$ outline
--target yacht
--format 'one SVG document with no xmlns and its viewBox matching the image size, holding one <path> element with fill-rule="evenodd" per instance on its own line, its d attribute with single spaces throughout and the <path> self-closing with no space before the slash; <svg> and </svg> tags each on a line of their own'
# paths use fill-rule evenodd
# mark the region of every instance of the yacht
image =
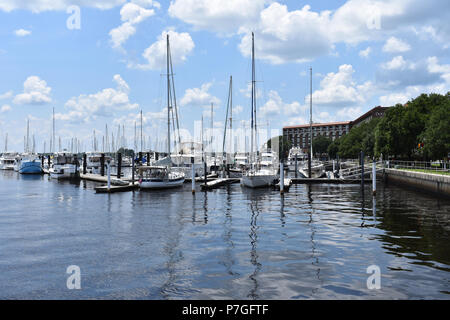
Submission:
<svg viewBox="0 0 450 320">
<path fill-rule="evenodd" d="M 319 178 L 323 177 L 326 173 L 324 164 L 317 160 L 312 160 L 311 165 L 311 178 Z M 300 167 L 299 172 L 303 177 L 304 178 L 308 178 L 309 174 L 308 161 L 307 161 L 303 163 L 301 169 Z"/>
<path fill-rule="evenodd" d="M 19 173 L 24 174 L 40 174 L 43 172 L 40 160 L 36 154 L 28 153 L 24 154 L 23 154 L 18 163 L 19 163 Z"/>
<path fill-rule="evenodd" d="M 289 170 L 295 172 L 296 168 L 295 164 L 297 161 L 297 170 L 301 167 L 302 167 L 304 163 L 308 160 L 308 154 L 304 153 L 302 149 L 298 147 L 294 147 L 289 150 L 288 160 L 287 163 Z"/>
<path fill-rule="evenodd" d="M 53 159 L 53 164 L 49 171 L 50 177 L 53 179 L 70 179 L 79 178 L 79 164 L 76 156 L 69 152 L 65 151 L 59 152 L 54 154 Z"/>
<path fill-rule="evenodd" d="M 103 153 L 97 152 L 88 152 L 86 158 L 86 162 L 87 172 L 89 173 L 96 174 L 100 174 L 101 170 L 101 154 Z M 106 171 L 106 165 L 109 160 L 110 164 L 112 159 L 109 155 L 105 155 L 105 162 L 104 160 L 105 168 L 105 173 Z"/>
<path fill-rule="evenodd" d="M 14 164 L 15 160 L 18 155 L 17 152 L 4 152 L 0 158 L 0 170 L 14 170 Z"/>
</svg>

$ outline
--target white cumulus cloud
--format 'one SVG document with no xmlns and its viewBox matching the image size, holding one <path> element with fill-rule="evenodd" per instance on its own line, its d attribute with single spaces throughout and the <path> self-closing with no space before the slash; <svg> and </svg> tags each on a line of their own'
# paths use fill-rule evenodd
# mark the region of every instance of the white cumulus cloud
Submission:
<svg viewBox="0 0 450 320">
<path fill-rule="evenodd" d="M 34 13 L 38 13 L 46 11 L 65 11 L 69 6 L 73 5 L 95 8 L 103 10 L 110 9 L 114 7 L 122 4 L 126 2 L 126 0 L 51 0 L 53 1 L 45 0 L 22 1 L 14 0 L 2 0 L 0 3 L 0 10 L 7 12 L 10 12 L 14 10 L 26 10 L 30 11 Z"/>
<path fill-rule="evenodd" d="M 175 65 L 186 61 L 187 57 L 194 49 L 195 45 L 189 33 L 184 32 L 180 33 L 173 30 L 166 30 L 162 32 L 157 41 L 152 44 L 144 51 L 143 56 L 148 62 L 145 64 L 139 64 L 129 63 L 128 67 L 132 68 L 156 70 L 162 69 L 166 64 L 166 38 L 168 34 L 169 36 L 171 56 L 173 65 Z"/>
<path fill-rule="evenodd" d="M 338 72 L 334 73 L 328 73 L 320 83 L 320 88 L 313 93 L 313 98 L 314 104 L 326 105 L 329 106 L 336 106 L 360 104 L 365 103 L 370 95 L 373 85 L 369 81 L 362 84 L 357 84 L 353 78 L 353 74 L 355 71 L 351 65 L 346 64 L 340 66 Z M 309 99 L 309 94 L 306 98 Z"/>
<path fill-rule="evenodd" d="M 120 11 L 121 19 L 123 22 L 119 27 L 112 29 L 109 33 L 111 39 L 111 43 L 113 48 L 120 48 L 123 43 L 125 43 L 128 38 L 135 34 L 136 30 L 136 25 L 140 23 L 149 17 L 154 15 L 155 11 L 152 9 L 147 9 L 138 5 L 138 4 L 131 2 L 124 4 Z"/>
<path fill-rule="evenodd" d="M 82 121 L 86 122 L 99 116 L 109 116 L 115 114 L 113 112 L 137 109 L 139 104 L 129 102 L 129 94 L 130 88 L 120 75 L 116 74 L 113 78 L 113 80 L 116 84 L 116 88 L 107 88 L 93 94 L 82 94 L 77 97 L 72 97 L 65 103 L 65 107 L 71 110 L 66 114 L 59 113 L 54 116 L 60 120 L 76 122 Z"/>
<path fill-rule="evenodd" d="M 209 82 L 204 84 L 199 88 L 190 88 L 186 90 L 184 95 L 180 101 L 180 105 L 182 106 L 197 107 L 210 108 L 211 103 L 217 106 L 220 102 L 220 99 L 212 95 L 209 90 L 212 85 L 213 84 Z"/>
<path fill-rule="evenodd" d="M 409 44 L 395 37 L 390 37 L 386 42 L 384 46 L 383 45 L 383 50 L 384 52 L 393 53 L 406 52 L 410 50 L 411 48 Z"/>
<path fill-rule="evenodd" d="M 30 76 L 25 80 L 24 85 L 24 92 L 15 96 L 12 103 L 19 104 L 43 104 L 51 102 L 52 100 L 50 97 L 51 87 L 47 86 L 46 81 L 41 79 L 37 76 Z"/>
<path fill-rule="evenodd" d="M 17 29 L 19 30 L 15 30 L 14 33 L 16 36 L 23 37 L 31 34 L 31 31 L 23 29 Z"/>
</svg>

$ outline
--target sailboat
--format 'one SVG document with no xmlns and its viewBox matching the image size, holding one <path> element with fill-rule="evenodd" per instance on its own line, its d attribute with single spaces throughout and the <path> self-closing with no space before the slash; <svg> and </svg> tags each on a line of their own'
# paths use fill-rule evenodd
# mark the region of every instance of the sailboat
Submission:
<svg viewBox="0 0 450 320">
<path fill-rule="evenodd" d="M 255 152 L 255 144 L 257 150 L 257 141 L 256 108 L 255 68 L 254 33 L 252 31 L 252 83 L 251 104 L 252 102 L 251 111 L 251 148 L 250 155 L 252 159 L 250 164 L 251 166 L 250 170 L 246 171 L 243 175 L 241 179 L 241 185 L 243 186 L 252 188 L 265 187 L 273 185 L 278 178 L 276 172 L 273 168 L 267 167 L 262 167 L 259 161 L 257 152 Z"/>
<path fill-rule="evenodd" d="M 311 172 L 309 172 L 309 166 L 308 162 L 304 162 L 299 171 L 300 175 L 304 178 L 320 178 L 326 174 L 324 164 L 317 160 L 313 160 L 313 146 L 312 115 L 312 68 L 310 68 L 310 133 L 309 137 L 310 141 L 310 151 L 309 160 L 311 163 Z"/>
<path fill-rule="evenodd" d="M 171 169 L 171 164 L 172 162 L 170 158 L 171 153 L 170 146 L 170 117 L 171 111 L 173 112 L 171 104 L 171 88 L 173 88 L 173 77 L 171 86 L 171 70 L 173 72 L 170 67 L 171 65 L 170 46 L 169 41 L 169 36 L 167 33 L 167 94 L 168 98 L 167 103 L 167 108 L 168 134 L 167 138 L 168 158 L 169 162 L 167 166 L 142 166 L 138 168 L 140 178 L 139 181 L 140 188 L 145 189 L 162 189 L 178 187 L 182 186 L 185 180 L 185 174 L 182 172 L 176 172 Z"/>
<path fill-rule="evenodd" d="M 27 122 L 27 134 L 25 148 L 25 153 L 21 156 L 20 160 L 16 160 L 16 165 L 18 168 L 18 172 L 22 174 L 39 174 L 43 173 L 41 162 L 38 157 L 34 152 L 34 143 L 33 146 L 33 150 L 30 151 L 29 136 L 29 119 Z"/>
</svg>

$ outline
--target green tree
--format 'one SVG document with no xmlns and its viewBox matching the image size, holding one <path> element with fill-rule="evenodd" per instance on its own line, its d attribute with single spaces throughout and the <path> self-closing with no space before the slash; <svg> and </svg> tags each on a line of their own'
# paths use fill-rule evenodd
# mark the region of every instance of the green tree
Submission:
<svg viewBox="0 0 450 320">
<path fill-rule="evenodd" d="M 360 125 L 351 129 L 349 133 L 341 137 L 338 141 L 336 139 L 334 144 L 338 146 L 338 155 L 342 158 L 358 158 L 361 151 L 364 151 L 365 155 L 371 157 L 375 155 L 374 149 L 375 145 L 375 130 L 380 120 L 379 118 L 375 118 L 370 121 L 363 123 Z"/>
<path fill-rule="evenodd" d="M 426 125 L 426 129 L 421 137 L 424 144 L 424 154 L 430 159 L 441 159 L 447 156 L 450 151 L 450 101 L 446 101 L 445 104 L 439 106 L 434 109 Z"/>
<path fill-rule="evenodd" d="M 340 139 L 335 139 L 337 140 L 332 141 L 328 148 L 327 152 L 330 158 L 335 159 L 336 159 L 339 151 L 339 145 Z"/>
<path fill-rule="evenodd" d="M 313 152 L 316 154 L 320 154 L 327 153 L 329 145 L 333 142 L 332 141 L 329 137 L 319 135 L 319 136 L 313 139 Z"/>
</svg>

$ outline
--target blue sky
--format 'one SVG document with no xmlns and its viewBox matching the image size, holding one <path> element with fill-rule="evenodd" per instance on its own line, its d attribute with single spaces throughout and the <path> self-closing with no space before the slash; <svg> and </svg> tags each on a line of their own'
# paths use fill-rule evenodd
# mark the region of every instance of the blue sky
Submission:
<svg viewBox="0 0 450 320">
<path fill-rule="evenodd" d="M 284 125 L 303 124 L 309 122 L 309 67 L 313 67 L 313 122 L 352 120 L 377 105 L 387 106 L 408 101 L 421 93 L 445 93 L 450 90 L 450 2 L 445 0 L 420 1 L 416 0 L 298 1 L 236 0 L 177 0 L 167 1 L 135 0 L 85 0 L 27 1 L 0 0 L 0 149 L 4 150 L 4 137 L 8 132 L 8 149 L 22 150 L 27 118 L 35 138 L 38 152 L 42 152 L 45 140 L 48 148 L 51 131 L 51 113 L 54 106 L 56 114 L 57 137 L 61 136 L 63 147 L 75 136 L 89 149 L 93 128 L 101 138 L 106 124 L 116 132 L 118 124 L 125 125 L 128 145 L 133 147 L 134 125 L 142 108 L 144 115 L 144 133 L 151 144 L 161 140 L 165 133 L 165 104 L 164 37 L 169 31 L 174 65 L 176 91 L 184 137 L 194 132 L 194 122 L 200 120 L 202 113 L 209 124 L 209 106 L 212 101 L 216 107 L 214 117 L 216 127 L 220 128 L 224 122 L 229 76 L 233 76 L 234 127 L 239 127 L 250 118 L 250 99 L 248 95 L 248 84 L 251 79 L 250 32 L 255 32 L 259 122 L 280 130 Z M 74 11 L 66 12 L 71 5 L 80 10 L 80 28 L 68 28 L 67 20 L 73 17 Z"/>
</svg>

